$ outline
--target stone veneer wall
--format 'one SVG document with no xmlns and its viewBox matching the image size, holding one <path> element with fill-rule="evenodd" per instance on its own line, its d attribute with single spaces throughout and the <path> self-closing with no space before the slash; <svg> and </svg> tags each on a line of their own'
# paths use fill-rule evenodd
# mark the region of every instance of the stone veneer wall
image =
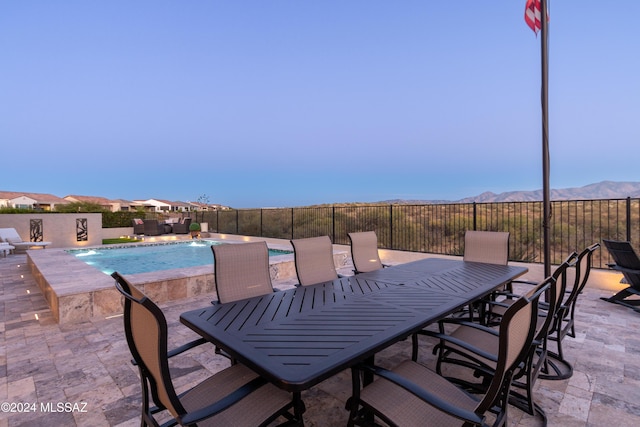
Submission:
<svg viewBox="0 0 640 427">
<path fill-rule="evenodd" d="M 101 245 L 103 237 L 102 220 L 102 214 L 98 213 L 32 213 L 28 214 L 0 214 L 0 228 L 15 228 L 23 241 L 30 241 L 30 221 L 33 219 L 42 219 L 43 240 L 50 242 L 49 248 L 65 248 Z M 77 219 L 87 219 L 87 234 L 88 240 L 84 241 L 77 241 L 76 224 Z"/>
</svg>

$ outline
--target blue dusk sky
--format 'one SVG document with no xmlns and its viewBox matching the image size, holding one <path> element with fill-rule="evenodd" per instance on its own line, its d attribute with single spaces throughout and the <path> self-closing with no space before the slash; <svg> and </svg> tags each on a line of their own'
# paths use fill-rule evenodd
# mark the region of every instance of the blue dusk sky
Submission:
<svg viewBox="0 0 640 427">
<path fill-rule="evenodd" d="M 540 38 L 524 23 L 525 0 L 472 1 L 380 0 L 104 0 L 100 1 L 2 0 L 0 4 L 0 124 L 1 190 L 132 199 L 156 198 L 191 202 L 206 193 L 210 202 L 241 208 L 379 201 L 393 199 L 455 200 L 489 191 L 539 190 L 542 186 Z M 640 24 L 640 0 L 558 0 L 550 2 L 549 45 L 549 117 L 552 188 L 578 187 L 605 180 L 640 181 Z"/>
</svg>

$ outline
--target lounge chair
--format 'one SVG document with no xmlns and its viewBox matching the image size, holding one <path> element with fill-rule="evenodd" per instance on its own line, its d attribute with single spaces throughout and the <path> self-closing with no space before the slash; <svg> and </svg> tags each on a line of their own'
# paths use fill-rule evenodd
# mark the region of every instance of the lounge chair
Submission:
<svg viewBox="0 0 640 427">
<path fill-rule="evenodd" d="M 353 232 L 348 234 L 351 244 L 351 252 L 354 269 L 354 273 L 356 274 L 369 272 L 377 270 L 388 266 L 381 262 L 378 251 L 377 237 L 375 231 L 368 231 L 366 232 Z"/>
<path fill-rule="evenodd" d="M 116 289 L 125 297 L 124 324 L 126 339 L 135 362 L 139 369 L 142 393 L 141 425 L 159 425 L 154 415 L 163 412 L 161 421 L 165 421 L 167 412 L 178 425 L 228 425 L 252 427 L 269 425 L 281 416 L 287 419 L 286 425 L 302 425 L 301 412 L 296 415 L 289 413 L 295 406 L 291 395 L 269 383 L 244 365 L 236 364 L 209 377 L 194 387 L 179 395 L 174 388 L 169 368 L 167 347 L 168 331 L 166 320 L 160 308 L 141 292 L 116 273 Z"/>
<path fill-rule="evenodd" d="M 640 296 L 640 259 L 629 242 L 623 241 L 603 240 L 605 246 L 608 250 L 614 262 L 613 264 L 607 264 L 611 269 L 621 272 L 626 282 L 629 286 L 608 298 L 602 298 L 603 300 L 628 307 L 640 313 L 640 299 L 629 299 L 629 297 L 636 296 Z"/>
<path fill-rule="evenodd" d="M 322 236 L 302 239 L 292 239 L 291 241 L 294 251 L 295 264 L 299 285 L 306 286 L 335 280 L 339 277 L 336 271 L 333 258 L 333 247 L 329 236 Z"/>
<path fill-rule="evenodd" d="M 23 241 L 22 239 L 15 229 L 16 228 L 0 228 L 0 241 L 7 243 L 10 245 L 15 247 L 15 249 L 20 251 L 29 249 L 35 247 L 40 247 L 44 249 L 48 246 L 52 244 L 52 242 L 46 242 L 42 241 L 38 242 L 33 242 Z"/>
<path fill-rule="evenodd" d="M 434 371 L 412 360 L 407 360 L 391 371 L 379 367 L 366 364 L 358 365 L 352 369 L 353 394 L 346 407 L 350 410 L 348 425 L 368 425 L 373 415 L 378 416 L 388 425 L 421 427 L 427 425 L 473 425 L 486 426 L 490 423 L 485 417 L 495 418 L 494 426 L 508 425 L 507 412 L 508 400 L 513 372 L 527 357 L 536 331 L 537 303 L 541 293 L 548 289 L 548 285 L 539 287 L 536 293 L 521 298 L 509 308 L 499 328 L 499 343 L 494 373 L 487 388 L 479 395 L 471 395 Z M 376 380 L 360 390 L 361 374 L 378 376 Z"/>
</svg>

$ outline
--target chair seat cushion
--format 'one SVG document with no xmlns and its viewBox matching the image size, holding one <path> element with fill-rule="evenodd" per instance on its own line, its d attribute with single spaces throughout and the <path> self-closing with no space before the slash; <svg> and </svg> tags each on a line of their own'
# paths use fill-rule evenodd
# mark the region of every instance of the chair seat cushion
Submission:
<svg viewBox="0 0 640 427">
<path fill-rule="evenodd" d="M 198 423 L 198 426 L 257 426 L 272 415 L 275 407 L 283 408 L 292 402 L 290 394 L 276 387 L 269 383 L 261 387 L 240 401 L 221 413 Z M 228 395 L 235 390 L 258 376 L 258 375 L 243 365 L 237 364 L 217 373 L 192 389 L 180 399 L 186 410 L 192 412 Z"/>
<path fill-rule="evenodd" d="M 461 425 L 462 421 L 434 408 L 412 394 L 382 378 L 378 378 L 374 382 L 363 389 L 361 395 L 361 400 L 388 416 L 396 425 L 422 427 L 426 425 L 441 426 Z M 393 370 L 393 371 L 443 399 L 458 407 L 473 411 L 478 403 L 474 398 L 433 371 L 413 361 L 406 361 Z"/>
</svg>

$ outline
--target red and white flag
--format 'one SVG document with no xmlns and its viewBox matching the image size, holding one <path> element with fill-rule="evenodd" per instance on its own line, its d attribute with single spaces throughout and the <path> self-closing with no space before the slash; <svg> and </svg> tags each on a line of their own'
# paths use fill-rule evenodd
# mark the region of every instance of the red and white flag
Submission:
<svg viewBox="0 0 640 427">
<path fill-rule="evenodd" d="M 540 0 L 527 0 L 526 4 L 524 17 L 527 24 L 536 34 L 541 30 L 541 9 Z"/>
</svg>

